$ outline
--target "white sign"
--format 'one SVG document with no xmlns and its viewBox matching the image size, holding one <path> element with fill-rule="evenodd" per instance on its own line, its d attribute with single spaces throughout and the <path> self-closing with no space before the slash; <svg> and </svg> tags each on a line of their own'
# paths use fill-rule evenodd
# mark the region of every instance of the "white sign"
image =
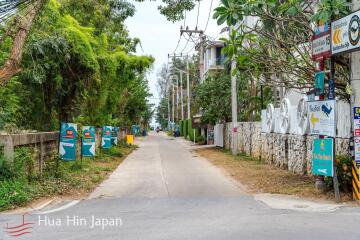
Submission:
<svg viewBox="0 0 360 240">
<path fill-rule="evenodd" d="M 312 56 L 314 60 L 320 59 L 331 56 L 331 38 L 330 33 L 320 37 L 316 37 L 312 42 Z"/>
<path fill-rule="evenodd" d="M 360 10 L 347 16 L 333 22 L 331 28 L 332 53 L 333 54 L 341 53 L 342 52 L 354 50 L 360 47 Z"/>
<path fill-rule="evenodd" d="M 360 137 L 354 137 L 354 148 L 355 158 L 355 162 L 360 162 Z"/>
<path fill-rule="evenodd" d="M 310 134 L 315 135 L 322 135 L 332 137 L 336 137 L 336 132 L 335 111 L 335 107 L 336 103 L 335 100 L 327 100 L 325 101 L 316 101 L 308 102 L 308 116 L 310 124 Z"/>
</svg>

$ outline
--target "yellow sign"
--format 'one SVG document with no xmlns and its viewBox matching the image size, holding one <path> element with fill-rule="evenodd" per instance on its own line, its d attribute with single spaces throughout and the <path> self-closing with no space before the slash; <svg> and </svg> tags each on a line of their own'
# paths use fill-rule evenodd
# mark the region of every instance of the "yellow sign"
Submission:
<svg viewBox="0 0 360 240">
<path fill-rule="evenodd" d="M 310 120 L 312 124 L 313 128 L 314 127 L 316 123 L 320 122 L 320 119 L 315 117 L 315 115 L 313 112 L 311 115 L 311 119 Z"/>
<path fill-rule="evenodd" d="M 341 32 L 341 29 L 339 28 L 334 31 L 332 39 L 333 43 L 333 44 L 337 44 L 341 43 L 341 34 L 340 36 Z"/>
</svg>

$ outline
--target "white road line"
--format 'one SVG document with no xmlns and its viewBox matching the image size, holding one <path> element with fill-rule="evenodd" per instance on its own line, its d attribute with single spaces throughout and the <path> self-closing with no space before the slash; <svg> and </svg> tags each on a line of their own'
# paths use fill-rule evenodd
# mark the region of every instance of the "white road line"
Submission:
<svg viewBox="0 0 360 240">
<path fill-rule="evenodd" d="M 61 211 L 71 207 L 79 203 L 81 201 L 79 200 L 75 200 L 65 205 L 58 208 L 43 212 L 37 213 L 35 214 L 40 215 L 48 214 Z"/>
<path fill-rule="evenodd" d="M 50 204 L 54 201 L 56 200 L 54 199 L 50 200 L 49 201 L 45 203 L 40 206 L 33 208 L 31 208 L 31 211 L 36 211 L 40 210 L 44 208 Z"/>
</svg>

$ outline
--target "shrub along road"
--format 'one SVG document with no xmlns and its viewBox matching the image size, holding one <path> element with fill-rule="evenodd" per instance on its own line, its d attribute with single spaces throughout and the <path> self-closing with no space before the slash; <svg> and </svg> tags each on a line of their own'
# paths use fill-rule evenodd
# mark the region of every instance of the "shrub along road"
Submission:
<svg viewBox="0 0 360 240">
<path fill-rule="evenodd" d="M 153 134 L 140 142 L 140 148 L 131 154 L 120 166 L 109 179 L 99 186 L 88 199 L 68 208 L 64 208 L 50 212 L 46 209 L 44 214 L 34 213 L 26 219 L 35 223 L 33 231 L 29 235 L 29 239 L 170 239 L 344 239 L 358 239 L 358 230 L 357 226 L 360 219 L 360 208 L 341 208 L 335 211 L 309 212 L 304 211 L 280 210 L 271 208 L 240 190 L 236 184 L 219 170 L 204 159 L 195 155 L 190 146 L 180 139 L 175 140 L 162 134 Z M 0 215 L 0 224 L 12 223 L 17 224 L 22 216 L 15 215 Z M 5 232 L 0 239 L 10 239 Z"/>
</svg>

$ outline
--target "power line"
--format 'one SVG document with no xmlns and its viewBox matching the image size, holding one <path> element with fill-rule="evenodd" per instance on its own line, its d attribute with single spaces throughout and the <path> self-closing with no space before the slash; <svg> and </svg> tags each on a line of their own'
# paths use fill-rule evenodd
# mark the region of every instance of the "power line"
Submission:
<svg viewBox="0 0 360 240">
<path fill-rule="evenodd" d="M 178 40 L 177 45 L 174 51 L 172 52 L 175 53 L 176 52 L 179 46 L 180 42 L 182 38 L 182 36 L 181 34 Z"/>
<path fill-rule="evenodd" d="M 14 1 L 10 3 L 6 0 L 0 0 L 0 22 L 3 22 L 7 20 L 16 14 L 27 8 L 33 1 L 34 0 L 20 0 Z"/>
<path fill-rule="evenodd" d="M 211 0 L 211 3 L 208 16 L 206 25 L 204 31 L 205 32 L 206 32 L 208 25 L 210 17 L 212 10 L 213 0 Z"/>
</svg>

